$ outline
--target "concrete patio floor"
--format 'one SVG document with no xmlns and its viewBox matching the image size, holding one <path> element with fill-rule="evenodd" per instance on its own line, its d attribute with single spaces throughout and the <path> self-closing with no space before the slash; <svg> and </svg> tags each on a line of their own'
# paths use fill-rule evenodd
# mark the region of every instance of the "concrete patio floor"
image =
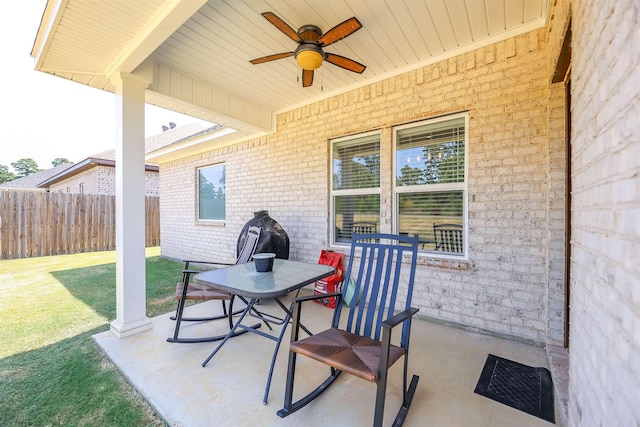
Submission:
<svg viewBox="0 0 640 427">
<path fill-rule="evenodd" d="M 152 319 L 152 330 L 119 340 L 108 331 L 94 336 L 97 343 L 127 379 L 149 402 L 169 425 L 189 427 L 211 426 L 367 426 L 372 424 L 375 385 L 351 376 L 344 374 L 320 397 L 306 407 L 284 419 L 278 417 L 275 412 L 282 407 L 290 330 L 286 331 L 284 340 L 277 359 L 268 404 L 261 404 L 269 366 L 275 343 L 254 334 L 247 334 L 231 339 L 204 368 L 200 365 L 218 343 L 179 344 L 166 342 L 166 338 L 173 335 L 174 324 L 169 313 Z M 410 374 L 420 375 L 420 381 L 404 426 L 550 426 L 548 422 L 476 394 L 474 389 L 489 353 L 531 366 L 548 366 L 545 349 L 514 341 L 493 337 L 417 319 L 413 324 L 410 355 Z M 295 390 L 308 391 L 327 376 L 327 368 L 315 362 L 299 356 Z M 390 372 L 384 425 L 391 425 L 401 401 L 402 365 L 399 361 Z M 331 310 L 313 303 L 306 303 L 303 310 L 303 323 L 313 331 L 322 329 L 330 324 Z M 225 332 L 225 321 L 185 324 L 182 336 L 208 335 Z M 212 301 L 189 308 L 191 315 L 221 310 L 220 302 Z M 277 313 L 279 309 L 272 300 L 259 305 L 261 311 Z"/>
</svg>

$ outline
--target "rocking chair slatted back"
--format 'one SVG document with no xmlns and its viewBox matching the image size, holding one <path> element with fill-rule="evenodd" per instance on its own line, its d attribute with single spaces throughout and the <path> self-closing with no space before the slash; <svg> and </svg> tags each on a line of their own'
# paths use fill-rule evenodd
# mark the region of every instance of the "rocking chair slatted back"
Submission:
<svg viewBox="0 0 640 427">
<path fill-rule="evenodd" d="M 356 285 L 354 295 L 363 295 L 358 304 L 352 304 L 349 310 L 345 330 L 380 341 L 382 321 L 393 316 L 394 312 L 409 308 L 411 304 L 411 299 L 415 270 L 417 251 L 412 248 L 417 237 L 375 234 L 363 234 L 354 236 L 352 243 L 352 254 L 360 253 L 360 257 L 350 256 L 345 277 L 351 277 Z M 406 272 L 401 272 L 404 256 L 412 267 Z M 338 327 L 341 310 L 336 310 L 333 327 Z M 398 290 L 403 284 L 402 301 L 398 301 Z M 408 336 L 403 332 L 401 347 L 408 341 Z M 388 243 L 379 243 L 378 238 L 382 241 Z"/>
<path fill-rule="evenodd" d="M 255 252 L 260 237 L 261 231 L 260 227 L 252 226 L 248 230 L 246 239 L 243 247 L 237 259 L 236 264 L 242 264 L 250 262 Z"/>
</svg>

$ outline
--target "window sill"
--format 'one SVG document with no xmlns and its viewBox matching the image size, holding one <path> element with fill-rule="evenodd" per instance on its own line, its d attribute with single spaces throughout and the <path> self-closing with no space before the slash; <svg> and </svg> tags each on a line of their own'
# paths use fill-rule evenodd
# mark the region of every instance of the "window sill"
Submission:
<svg viewBox="0 0 640 427">
<path fill-rule="evenodd" d="M 196 220 L 195 223 L 196 226 L 208 226 L 223 227 L 227 224 L 226 223 L 225 221 L 209 220 Z"/>
<path fill-rule="evenodd" d="M 473 268 L 473 263 L 466 259 L 442 258 L 435 258 L 429 255 L 433 254 L 423 252 L 423 253 L 418 252 L 417 266 L 426 266 L 450 270 L 467 271 Z M 347 258 L 350 254 L 350 246 L 333 246 L 328 250 L 342 254 Z M 359 253 L 356 253 L 356 257 L 359 258 Z"/>
<path fill-rule="evenodd" d="M 421 254 L 423 255 L 418 257 L 417 264 L 419 266 L 426 266 L 450 270 L 467 271 L 474 267 L 471 262 L 467 260 L 462 259 L 440 258 L 433 258 L 428 256 L 428 254 Z"/>
</svg>

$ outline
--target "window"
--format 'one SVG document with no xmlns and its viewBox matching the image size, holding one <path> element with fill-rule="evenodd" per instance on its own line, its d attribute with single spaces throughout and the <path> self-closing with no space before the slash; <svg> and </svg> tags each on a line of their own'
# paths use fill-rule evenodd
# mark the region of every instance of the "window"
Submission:
<svg viewBox="0 0 640 427">
<path fill-rule="evenodd" d="M 395 152 L 395 183 L 394 188 L 395 218 L 395 229 L 400 233 L 419 234 L 421 250 L 455 256 L 464 256 L 466 244 L 466 196 L 467 192 L 465 147 L 467 114 L 462 114 L 394 128 Z"/>
<path fill-rule="evenodd" d="M 224 221 L 226 218 L 226 194 L 225 165 L 221 164 L 198 169 L 198 219 L 208 221 Z"/>
<path fill-rule="evenodd" d="M 79 185 L 79 194 L 84 194 L 84 185 L 85 184 L 81 183 Z"/>
<path fill-rule="evenodd" d="M 362 229 L 369 231 L 379 231 L 380 211 L 380 134 L 376 132 L 353 137 L 341 138 L 331 142 L 332 159 L 331 171 L 332 175 L 331 205 L 332 211 L 332 243 L 349 243 L 353 232 L 357 232 Z M 368 228 L 361 228 L 361 224 L 367 224 Z"/>
</svg>

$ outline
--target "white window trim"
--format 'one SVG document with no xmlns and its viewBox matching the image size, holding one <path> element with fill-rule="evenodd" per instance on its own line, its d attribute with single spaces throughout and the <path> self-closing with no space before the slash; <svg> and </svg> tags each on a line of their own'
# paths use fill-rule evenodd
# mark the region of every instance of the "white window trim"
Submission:
<svg viewBox="0 0 640 427">
<path fill-rule="evenodd" d="M 382 156 L 382 130 L 377 130 L 331 139 L 329 141 L 330 146 L 329 161 L 330 165 L 329 170 L 329 217 L 330 221 L 329 234 L 330 247 L 346 248 L 352 246 L 348 243 L 335 241 L 335 226 L 336 228 L 334 213 L 335 208 L 334 203 L 335 196 L 354 195 L 375 194 L 380 195 L 380 213 L 382 213 L 382 170 L 380 171 L 381 175 L 381 181 L 378 189 L 369 189 L 333 190 L 333 170 L 334 148 L 335 144 L 341 142 L 374 135 L 378 136 L 380 143 L 380 155 Z"/>
<path fill-rule="evenodd" d="M 469 153 L 469 116 L 467 112 L 448 115 L 432 119 L 427 119 L 409 124 L 396 126 L 392 128 L 392 206 L 393 218 L 392 227 L 393 233 L 399 233 L 398 224 L 399 212 L 398 199 L 397 195 L 403 193 L 410 193 L 418 191 L 459 191 L 462 190 L 463 194 L 463 252 L 462 256 L 423 250 L 419 250 L 419 257 L 425 257 L 443 259 L 465 261 L 469 260 L 468 245 L 468 230 L 469 226 L 468 221 L 468 185 L 469 177 L 468 173 Z M 396 160 L 397 148 L 397 131 L 405 129 L 420 126 L 427 124 L 433 124 L 458 118 L 464 117 L 465 121 L 465 132 L 464 139 L 465 143 L 464 174 L 465 178 L 464 183 L 455 183 L 412 186 L 397 186 L 396 181 L 397 159 Z M 427 190 L 428 186 L 433 188 L 431 190 Z"/>
<path fill-rule="evenodd" d="M 202 219 L 199 217 L 200 207 L 200 195 L 199 186 L 200 170 L 209 168 L 217 166 L 225 166 L 225 176 L 226 174 L 226 163 L 224 162 L 217 163 L 196 167 L 195 172 L 195 212 L 195 219 L 197 224 L 206 225 L 224 225 L 226 222 L 226 213 L 225 215 L 225 219 L 221 220 L 211 219 Z"/>
</svg>

